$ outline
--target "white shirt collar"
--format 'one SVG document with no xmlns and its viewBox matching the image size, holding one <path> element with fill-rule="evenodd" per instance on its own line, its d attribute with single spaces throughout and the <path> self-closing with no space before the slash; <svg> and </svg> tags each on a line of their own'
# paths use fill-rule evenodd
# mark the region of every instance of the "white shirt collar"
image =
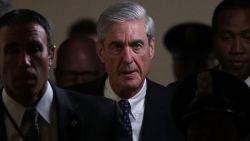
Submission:
<svg viewBox="0 0 250 141">
<path fill-rule="evenodd" d="M 249 75 L 247 79 L 245 79 L 245 83 L 250 87 L 250 77 Z"/>
<path fill-rule="evenodd" d="M 20 128 L 21 124 L 21 120 L 22 121 L 25 110 L 25 107 L 15 101 L 15 100 L 8 96 L 4 88 L 2 92 L 3 103 L 6 108 L 6 109 L 9 113 L 15 122 Z"/>
<path fill-rule="evenodd" d="M 248 76 L 244 81 L 250 88 L 250 76 Z M 220 64 L 219 66 L 219 70 L 222 70 L 222 68 Z"/>
<path fill-rule="evenodd" d="M 131 111 L 133 116 L 139 112 L 139 113 L 144 110 L 141 109 L 144 107 L 144 102 L 146 94 L 147 87 L 147 83 L 146 79 L 145 79 L 142 87 L 138 93 L 132 97 L 128 99 L 129 102 L 131 106 Z M 110 83 L 109 82 L 109 78 L 107 78 L 105 82 L 104 92 L 104 96 L 107 98 L 117 101 L 119 101 L 122 99 L 116 94 L 115 93 L 111 87 Z"/>
<path fill-rule="evenodd" d="M 50 124 L 51 123 L 50 114 L 51 109 L 53 101 L 53 91 L 51 86 L 49 82 L 47 82 L 48 86 L 47 84 L 47 88 L 45 92 L 45 93 L 38 103 L 36 107 L 36 109 L 43 118 L 44 119 Z"/>
<path fill-rule="evenodd" d="M 8 95 L 4 88 L 2 94 L 3 102 L 7 110 L 19 127 L 21 126 L 21 124 L 23 117 L 24 113 L 26 109 L 25 107 L 15 101 L 15 100 L 8 96 Z M 36 107 L 36 109 L 46 122 L 47 121 L 50 125 L 51 121 L 50 116 L 50 111 L 52 106 L 53 98 L 53 91 L 51 86 L 48 81 L 47 83 L 47 87 L 45 93 L 42 97 L 38 103 Z"/>
</svg>

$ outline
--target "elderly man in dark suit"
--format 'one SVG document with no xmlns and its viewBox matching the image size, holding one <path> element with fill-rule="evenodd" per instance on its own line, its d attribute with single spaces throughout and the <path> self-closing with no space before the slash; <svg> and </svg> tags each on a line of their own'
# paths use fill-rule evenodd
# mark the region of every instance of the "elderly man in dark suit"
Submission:
<svg viewBox="0 0 250 141">
<path fill-rule="evenodd" d="M 139 4 L 131 2 L 122 2 L 111 6 L 104 11 L 100 16 L 97 24 L 98 36 L 98 43 L 97 47 L 98 55 L 104 64 L 108 76 L 91 83 L 70 87 L 70 89 L 95 95 L 100 95 L 118 101 L 122 111 L 122 120 L 125 120 L 124 124 L 130 137 L 134 141 L 171 141 L 173 136 L 178 135 L 174 128 L 173 122 L 171 122 L 171 118 L 169 110 L 170 100 L 168 93 L 171 93 L 165 87 L 152 81 L 147 78 L 147 74 L 149 73 L 151 61 L 154 56 L 155 50 L 155 32 L 153 19 L 147 14 L 145 9 Z"/>
<path fill-rule="evenodd" d="M 0 141 L 17 141 L 21 140 L 28 141 L 75 141 L 79 140 L 84 141 L 95 141 L 126 140 L 126 132 L 119 123 L 117 105 L 114 101 L 102 98 L 96 98 L 67 91 L 58 88 L 48 81 L 48 73 L 54 57 L 54 47 L 51 43 L 51 29 L 46 19 L 41 15 L 35 11 L 24 9 L 18 9 L 10 12 L 4 15 L 0 18 L 0 72 L 3 82 L 3 89 L 1 89 L 0 104 Z"/>
</svg>

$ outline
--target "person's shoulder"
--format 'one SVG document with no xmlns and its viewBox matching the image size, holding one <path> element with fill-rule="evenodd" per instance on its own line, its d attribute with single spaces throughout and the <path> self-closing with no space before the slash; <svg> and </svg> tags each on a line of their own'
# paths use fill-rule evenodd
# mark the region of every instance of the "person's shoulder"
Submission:
<svg viewBox="0 0 250 141">
<path fill-rule="evenodd" d="M 153 97 L 155 96 L 159 98 L 159 99 L 163 98 L 161 99 L 166 99 L 171 92 L 172 94 L 172 90 L 171 89 L 164 86 L 158 83 L 151 80 L 147 79 L 147 95 L 153 95 L 149 97 Z"/>
<path fill-rule="evenodd" d="M 162 85 L 154 81 L 147 78 L 147 84 L 148 88 L 156 90 L 164 90 L 167 88 Z"/>
<path fill-rule="evenodd" d="M 175 91 L 175 90 L 178 86 L 180 82 L 178 81 L 171 82 L 171 83 L 166 86 L 163 86 L 163 85 L 153 81 L 149 79 L 147 79 L 147 83 L 149 84 L 147 84 L 149 89 L 155 91 L 162 91 L 166 93 L 169 93 Z"/>
<path fill-rule="evenodd" d="M 168 84 L 166 87 L 168 90 L 173 92 L 177 89 L 180 84 L 181 84 L 182 80 L 178 80 L 174 81 Z"/>
<path fill-rule="evenodd" d="M 86 116 L 87 113 L 87 117 L 85 118 L 100 119 L 106 120 L 109 118 L 113 118 L 117 112 L 117 103 L 114 101 L 110 99 L 100 96 L 96 96 L 80 93 L 74 91 L 68 90 L 64 90 L 67 97 L 70 103 L 76 107 L 77 112 L 81 114 Z"/>
<path fill-rule="evenodd" d="M 176 91 L 177 90 L 180 83 L 180 81 L 176 81 L 171 83 L 166 86 L 159 84 L 150 80 L 148 84 L 149 87 L 147 92 L 148 92 L 146 97 L 149 101 L 150 99 L 158 102 L 158 106 L 160 104 L 165 106 L 166 107 L 170 106 L 171 103 Z"/>
<path fill-rule="evenodd" d="M 85 105 L 109 105 L 114 103 L 114 101 L 110 99 L 106 98 L 102 96 L 97 96 L 81 93 L 74 91 L 69 90 L 65 90 L 69 98 L 79 101 L 83 101 L 81 103 Z"/>
<path fill-rule="evenodd" d="M 63 88 L 66 89 L 76 91 L 82 93 L 88 94 L 91 95 L 102 96 L 104 87 L 105 81 L 107 77 L 107 75 L 104 75 L 104 76 L 98 79 L 87 83 L 82 84 L 78 84 L 71 86 Z"/>
<path fill-rule="evenodd" d="M 83 93 L 80 93 L 76 91 L 65 89 L 54 86 L 54 90 L 56 94 L 57 99 L 64 99 L 65 101 L 69 101 L 69 103 L 71 103 L 75 105 L 77 105 L 81 107 L 98 108 L 102 108 L 107 107 L 106 109 L 113 107 L 114 107 L 115 103 L 116 102 L 112 100 L 101 96 L 95 96 Z"/>
</svg>

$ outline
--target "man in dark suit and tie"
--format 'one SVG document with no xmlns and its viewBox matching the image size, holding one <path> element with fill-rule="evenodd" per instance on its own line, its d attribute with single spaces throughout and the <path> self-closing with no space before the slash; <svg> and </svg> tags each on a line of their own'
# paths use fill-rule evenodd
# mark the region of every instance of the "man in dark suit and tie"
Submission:
<svg viewBox="0 0 250 141">
<path fill-rule="evenodd" d="M 58 88 L 48 81 L 48 73 L 54 57 L 55 48 L 51 43 L 51 29 L 46 19 L 41 15 L 34 11 L 26 9 L 18 9 L 10 12 L 4 15 L 0 18 L 0 72 L 3 82 L 3 88 L 1 89 L 0 104 L 0 141 L 17 141 L 21 140 L 28 141 L 33 141 L 37 140 L 42 141 L 94 141 L 127 140 L 126 132 L 119 123 L 118 116 L 117 104 L 113 101 L 103 98 L 97 98 L 85 95 L 80 95 L 76 93 L 63 90 Z"/>
<path fill-rule="evenodd" d="M 149 16 L 144 8 L 139 4 L 131 2 L 122 2 L 111 6 L 104 11 L 100 16 L 97 25 L 98 36 L 97 51 L 99 56 L 105 67 L 108 76 L 91 83 L 71 87 L 69 88 L 81 92 L 86 92 L 93 95 L 99 95 L 118 101 L 123 110 L 122 111 L 122 119 L 126 119 L 124 124 L 130 137 L 134 141 L 169 141 L 174 140 L 174 136 L 178 134 L 175 130 L 170 114 L 170 91 L 163 86 L 152 81 L 147 78 L 147 74 L 149 73 L 151 61 L 154 56 L 155 50 L 155 32 L 153 19 Z"/>
</svg>

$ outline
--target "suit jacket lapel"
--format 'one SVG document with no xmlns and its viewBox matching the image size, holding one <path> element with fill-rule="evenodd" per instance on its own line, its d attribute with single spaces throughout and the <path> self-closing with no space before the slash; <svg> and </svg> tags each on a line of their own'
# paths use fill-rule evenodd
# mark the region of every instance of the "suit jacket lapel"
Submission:
<svg viewBox="0 0 250 141">
<path fill-rule="evenodd" d="M 0 102 L 0 141 L 6 141 L 7 139 L 6 134 L 6 130 L 4 120 L 4 108 L 2 98 L 2 90 L 1 88 Z"/>
<path fill-rule="evenodd" d="M 55 103 L 56 107 L 57 115 L 58 133 L 58 137 L 60 141 L 65 141 L 78 140 L 83 137 L 82 133 L 78 133 L 82 131 L 82 125 L 81 127 L 82 122 L 78 115 L 77 115 L 75 111 L 77 111 L 77 105 L 75 105 L 71 102 L 69 100 L 67 96 L 66 92 L 61 89 L 59 89 L 55 87 L 53 87 L 53 91 L 55 98 Z M 80 136 L 81 134 L 81 138 Z"/>
<path fill-rule="evenodd" d="M 152 117 L 154 116 L 155 110 L 154 112 L 154 107 L 152 106 L 154 106 L 153 102 L 154 104 L 154 99 L 152 99 L 152 95 L 151 84 L 150 84 L 151 82 L 147 80 L 147 88 L 145 100 L 145 105 L 143 121 L 141 129 L 140 137 L 141 136 L 140 140 L 147 140 L 147 137 L 146 136 L 151 134 L 149 130 L 154 130 L 154 123 L 152 123 L 151 118 Z"/>
<path fill-rule="evenodd" d="M 83 138 L 82 132 L 82 133 L 78 133 L 82 131 L 81 127 L 82 127 L 83 119 L 79 119 L 78 116 L 75 111 L 77 111 L 77 105 L 75 105 L 71 102 L 69 100 L 65 91 L 62 90 L 57 88 L 51 84 L 52 86 L 55 100 L 55 104 L 57 113 L 58 135 L 58 140 L 63 141 L 79 140 L 79 139 Z M 0 92 L 1 93 L 0 96 L 0 141 L 7 141 L 6 133 L 6 129 L 4 121 L 4 108 L 2 98 L 2 92 Z M 78 136 L 81 135 L 81 137 Z"/>
<path fill-rule="evenodd" d="M 140 141 L 147 141 L 161 139 L 165 138 L 164 135 L 166 125 L 165 121 L 167 116 L 168 109 L 166 109 L 170 107 L 168 107 L 169 101 L 168 103 L 167 98 L 164 102 L 165 96 L 163 98 L 163 95 L 167 95 L 167 92 L 163 90 L 165 89 L 159 88 L 159 86 L 158 85 L 151 81 L 147 79 L 147 90 L 145 100 L 145 107 L 143 120 L 141 132 L 141 137 Z"/>
</svg>

